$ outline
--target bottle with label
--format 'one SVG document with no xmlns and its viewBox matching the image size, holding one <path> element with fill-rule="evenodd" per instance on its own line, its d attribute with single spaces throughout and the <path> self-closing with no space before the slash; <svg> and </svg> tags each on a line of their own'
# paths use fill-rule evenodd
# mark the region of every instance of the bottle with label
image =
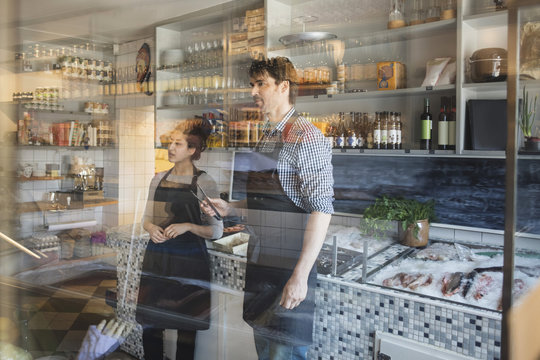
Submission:
<svg viewBox="0 0 540 360">
<path fill-rule="evenodd" d="M 377 149 L 381 149 L 381 130 L 382 126 L 381 121 L 381 114 L 378 112 L 375 113 L 375 118 L 373 126 L 373 148 Z"/>
<path fill-rule="evenodd" d="M 344 113 L 340 111 L 339 115 L 339 119 L 338 124 L 335 130 L 334 136 L 335 146 L 337 148 L 344 148 L 345 144 L 345 132 L 344 117 Z"/>
<path fill-rule="evenodd" d="M 207 147 L 210 148 L 220 147 L 220 142 L 219 135 L 216 130 L 216 126 L 214 125 L 213 124 L 211 132 L 208 137 L 206 141 Z"/>
<path fill-rule="evenodd" d="M 397 112 L 395 116 L 396 134 L 396 149 L 402 149 L 402 130 L 401 113 L 399 112 Z"/>
<path fill-rule="evenodd" d="M 420 117 L 421 126 L 420 149 L 428 150 L 432 149 L 432 116 L 430 112 L 430 102 L 429 98 L 424 98 L 424 111 Z"/>
<path fill-rule="evenodd" d="M 327 139 L 331 147 L 334 148 L 335 146 L 335 142 L 334 135 L 336 126 L 333 120 L 334 116 L 326 119 L 325 131 L 324 135 Z"/>
<path fill-rule="evenodd" d="M 397 144 L 396 140 L 397 136 L 396 121 L 395 113 L 390 111 L 389 115 L 388 126 L 387 124 L 388 130 L 388 135 L 387 148 L 390 149 L 397 149 Z"/>
<path fill-rule="evenodd" d="M 452 95 L 451 102 L 451 110 L 449 110 L 448 119 L 448 147 L 446 147 L 450 150 L 455 150 L 456 148 L 456 97 Z"/>
<path fill-rule="evenodd" d="M 448 145 L 449 139 L 449 124 L 447 110 L 447 97 L 441 97 L 441 106 L 438 121 L 438 150 L 444 150 L 448 149 L 449 143 Z"/>
<path fill-rule="evenodd" d="M 369 149 L 373 149 L 374 147 L 374 124 L 368 121 L 367 126 L 366 145 L 367 148 Z"/>
<path fill-rule="evenodd" d="M 350 112 L 347 118 L 346 127 L 346 148 L 353 149 L 357 147 L 357 138 L 355 126 L 355 119 L 354 112 Z"/>
<path fill-rule="evenodd" d="M 364 118 L 362 113 L 358 112 L 355 112 L 354 115 L 355 122 L 354 125 L 355 130 L 357 139 L 357 148 L 364 148 L 365 146 L 365 137 L 363 125 Z"/>
<path fill-rule="evenodd" d="M 383 149 L 387 149 L 388 147 L 388 113 L 389 112 L 385 111 L 381 113 L 380 112 L 381 132 L 381 144 L 380 148 Z"/>
</svg>

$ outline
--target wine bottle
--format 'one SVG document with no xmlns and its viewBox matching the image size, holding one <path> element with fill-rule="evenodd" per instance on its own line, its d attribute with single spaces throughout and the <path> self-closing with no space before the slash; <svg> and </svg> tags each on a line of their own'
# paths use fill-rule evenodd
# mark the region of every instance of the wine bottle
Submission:
<svg viewBox="0 0 540 360">
<path fill-rule="evenodd" d="M 430 112 L 430 102 L 429 98 L 424 98 L 424 112 L 420 115 L 421 127 L 420 149 L 430 150 L 432 147 L 432 116 Z"/>
<path fill-rule="evenodd" d="M 402 130 L 401 113 L 399 112 L 397 112 L 395 116 L 396 136 L 396 149 L 402 149 Z"/>
<path fill-rule="evenodd" d="M 387 149 L 388 147 L 388 113 L 389 112 L 385 111 L 380 114 L 381 124 L 381 149 Z"/>
<path fill-rule="evenodd" d="M 447 97 L 441 97 L 441 106 L 438 121 L 438 149 L 443 150 L 448 149 L 449 143 L 449 123 L 447 113 Z"/>
<path fill-rule="evenodd" d="M 452 95 L 451 102 L 451 109 L 449 109 L 448 122 L 448 149 L 451 150 L 455 150 L 456 148 L 456 97 Z"/>
<path fill-rule="evenodd" d="M 382 128 L 381 121 L 381 115 L 379 112 L 375 112 L 375 119 L 373 129 L 373 148 L 377 149 L 381 149 L 382 147 L 381 140 L 382 142 L 382 136 L 381 132 Z"/>
<path fill-rule="evenodd" d="M 397 144 L 397 136 L 396 117 L 396 113 L 392 112 L 389 113 L 388 124 L 388 134 L 387 149 L 398 149 Z"/>
</svg>

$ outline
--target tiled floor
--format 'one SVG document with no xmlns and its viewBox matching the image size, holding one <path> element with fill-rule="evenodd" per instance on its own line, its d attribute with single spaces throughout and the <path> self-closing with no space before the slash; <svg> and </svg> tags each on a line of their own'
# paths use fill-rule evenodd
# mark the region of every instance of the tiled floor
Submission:
<svg viewBox="0 0 540 360">
<path fill-rule="evenodd" d="M 116 288 L 116 279 L 110 274 L 93 274 L 89 276 L 68 281 L 51 287 L 57 289 L 51 292 L 19 289 L 18 304 L 11 304 L 16 305 L 21 335 L 19 342 L 20 347 L 29 351 L 34 359 L 41 357 L 53 355 L 60 355 L 68 359 L 74 359 L 80 347 L 90 325 L 96 325 L 104 319 L 110 319 L 114 317 L 114 309 L 105 303 L 105 291 L 109 288 Z M 129 359 L 129 356 L 119 354 L 115 359 Z"/>
</svg>

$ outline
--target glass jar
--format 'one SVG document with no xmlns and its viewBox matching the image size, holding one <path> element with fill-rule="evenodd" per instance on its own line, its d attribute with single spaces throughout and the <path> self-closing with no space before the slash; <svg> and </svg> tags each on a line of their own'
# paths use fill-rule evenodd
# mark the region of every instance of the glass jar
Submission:
<svg viewBox="0 0 540 360">
<path fill-rule="evenodd" d="M 440 8 L 439 1 L 437 0 L 429 0 L 429 5 L 427 9 L 427 12 L 425 21 L 426 23 L 433 22 L 440 20 Z"/>
<path fill-rule="evenodd" d="M 388 29 L 393 29 L 402 27 L 406 26 L 404 14 L 404 5 L 403 0 L 391 0 L 391 4 L 388 23 Z"/>
<path fill-rule="evenodd" d="M 409 25 L 416 25 L 424 23 L 425 19 L 424 18 L 424 11 L 423 0 L 413 0 Z"/>
<path fill-rule="evenodd" d="M 456 0 L 444 0 L 444 2 L 442 6 L 441 11 L 440 19 L 442 20 L 446 20 L 456 18 Z"/>
</svg>

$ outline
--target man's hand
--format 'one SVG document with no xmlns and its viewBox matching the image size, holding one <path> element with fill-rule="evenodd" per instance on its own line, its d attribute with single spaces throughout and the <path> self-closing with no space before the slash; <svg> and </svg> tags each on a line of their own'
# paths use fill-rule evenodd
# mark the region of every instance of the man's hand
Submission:
<svg viewBox="0 0 540 360">
<path fill-rule="evenodd" d="M 162 243 L 168 240 L 170 238 L 164 235 L 164 231 L 161 227 L 156 225 L 152 225 L 148 231 L 150 235 L 150 239 L 155 243 Z"/>
<path fill-rule="evenodd" d="M 230 204 L 226 201 L 222 199 L 218 198 L 208 198 L 210 199 L 206 199 L 212 203 L 212 204 L 217 210 L 222 217 L 226 216 L 230 213 L 231 208 Z M 201 202 L 201 208 L 203 212 L 210 216 L 215 216 L 216 214 L 214 210 L 209 206 L 206 200 Z"/>
<path fill-rule="evenodd" d="M 164 231 L 164 235 L 168 237 L 170 240 L 170 238 L 174 238 L 187 232 L 191 230 L 190 229 L 191 224 L 189 223 L 175 223 L 177 224 L 172 224 L 166 227 Z"/>
<path fill-rule="evenodd" d="M 287 309 L 294 309 L 306 298 L 308 289 L 307 279 L 301 279 L 297 277 L 293 274 L 286 284 L 283 290 L 282 295 L 280 302 L 281 306 Z"/>
</svg>

